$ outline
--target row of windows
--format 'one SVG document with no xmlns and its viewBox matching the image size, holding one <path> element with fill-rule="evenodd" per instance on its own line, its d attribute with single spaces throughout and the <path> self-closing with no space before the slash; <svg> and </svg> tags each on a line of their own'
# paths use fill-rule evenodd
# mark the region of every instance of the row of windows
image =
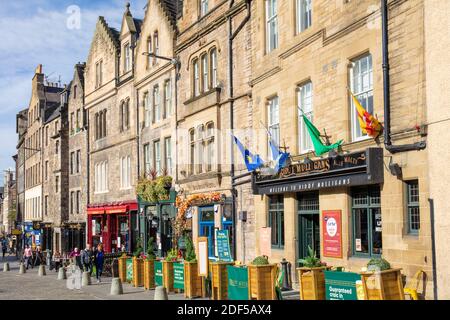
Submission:
<svg viewBox="0 0 450 320">
<path fill-rule="evenodd" d="M 173 166 L 172 159 L 172 144 L 171 137 L 165 137 L 164 140 L 164 148 L 162 153 L 161 150 L 161 141 L 157 140 L 153 141 L 152 158 L 150 153 L 151 151 L 150 144 L 145 144 L 143 151 L 145 170 L 146 176 L 151 172 L 152 168 L 155 170 L 158 175 L 163 174 L 172 175 Z M 162 162 L 161 154 L 164 154 L 164 162 Z"/>
<path fill-rule="evenodd" d="M 352 61 L 352 67 L 350 70 L 350 79 L 351 89 L 361 104 L 369 113 L 373 114 L 373 81 L 372 56 L 368 54 Z M 314 123 L 313 85 L 311 80 L 302 84 L 297 87 L 298 116 L 299 134 L 299 148 L 301 153 L 305 153 L 313 150 L 312 142 L 304 122 L 301 117 L 302 113 Z M 269 99 L 267 105 L 267 120 L 268 128 L 274 140 L 280 145 L 280 98 L 276 96 Z M 353 141 L 357 141 L 365 138 L 368 136 L 362 133 L 358 118 L 358 114 L 355 109 L 352 99 L 351 102 L 351 132 Z"/>
<path fill-rule="evenodd" d="M 81 109 L 77 109 L 76 112 L 72 112 L 70 116 L 70 133 L 71 135 L 75 134 L 81 130 L 83 121 L 82 118 L 82 111 Z"/>
<path fill-rule="evenodd" d="M 78 151 L 71 152 L 70 155 L 70 173 L 71 175 L 78 174 L 81 172 L 81 150 L 76 150 Z"/>
<path fill-rule="evenodd" d="M 173 112 L 172 93 L 172 84 L 170 79 L 164 80 L 163 89 L 163 100 L 161 104 L 161 100 L 160 85 L 155 85 L 151 93 L 147 92 L 144 93 L 143 101 L 144 109 L 144 117 L 145 127 L 149 127 L 151 123 L 156 123 L 171 116 Z"/>
<path fill-rule="evenodd" d="M 378 256 L 382 254 L 382 219 L 380 189 L 378 186 L 353 188 L 351 193 L 352 201 L 352 238 L 353 254 L 363 256 Z M 268 209 L 268 225 L 271 229 L 271 243 L 274 248 L 283 248 L 285 243 L 284 202 L 284 195 L 269 196 Z M 417 234 L 420 230 L 419 184 L 417 180 L 405 181 L 406 199 L 406 206 L 407 210 L 406 215 L 407 232 L 410 234 Z M 319 203 L 318 194 L 316 194 L 316 199 L 309 199 L 305 202 L 299 201 L 299 213 L 305 210 L 310 213 L 319 213 Z"/>
<path fill-rule="evenodd" d="M 28 220 L 36 219 L 40 219 L 41 217 L 41 198 L 40 196 L 29 199 L 28 198 L 25 202 L 25 211 L 27 219 Z"/>
<path fill-rule="evenodd" d="M 103 161 L 96 164 L 94 168 L 94 189 L 96 193 L 105 193 L 109 191 L 108 186 L 109 181 L 108 177 L 109 171 L 109 166 L 108 161 Z M 131 188 L 131 156 L 126 156 L 121 158 L 120 159 L 120 189 L 127 189 Z"/>
<path fill-rule="evenodd" d="M 266 34 L 266 50 L 268 53 L 278 48 L 279 46 L 279 38 L 278 15 L 278 10 L 279 0 L 265 0 Z M 312 0 L 295 0 L 296 35 L 300 33 L 311 27 L 312 23 Z"/>
<path fill-rule="evenodd" d="M 190 138 L 189 143 L 190 143 L 189 168 L 189 175 L 200 174 L 206 172 L 211 172 L 213 167 L 214 161 L 215 138 L 214 127 L 214 123 L 210 122 L 205 125 L 201 125 L 196 128 L 190 129 L 189 134 Z"/>
<path fill-rule="evenodd" d="M 70 214 L 80 214 L 81 210 L 81 191 L 71 191 L 70 194 Z"/>
<path fill-rule="evenodd" d="M 30 188 L 35 186 L 41 183 L 41 163 L 38 163 L 27 169 L 26 170 L 26 188 Z"/>
<path fill-rule="evenodd" d="M 106 119 L 107 114 L 107 110 L 105 109 L 95 114 L 95 139 L 98 140 L 106 137 L 107 133 L 107 117 Z"/>
<path fill-rule="evenodd" d="M 202 53 L 199 57 L 194 58 L 192 61 L 192 96 L 196 97 L 203 93 L 210 91 L 212 88 L 216 88 L 218 84 L 218 72 L 217 49 L 214 47 L 207 52 Z"/>
</svg>

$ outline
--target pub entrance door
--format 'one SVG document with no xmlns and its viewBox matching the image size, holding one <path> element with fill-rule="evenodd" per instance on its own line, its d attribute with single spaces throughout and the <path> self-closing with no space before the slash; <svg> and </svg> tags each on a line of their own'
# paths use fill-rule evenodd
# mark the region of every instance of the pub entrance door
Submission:
<svg viewBox="0 0 450 320">
<path fill-rule="evenodd" d="M 298 237 L 299 241 L 298 250 L 298 257 L 301 259 L 305 258 L 308 254 L 308 247 L 311 247 L 316 253 L 317 257 L 320 257 L 320 221 L 319 200 L 319 196 L 318 192 L 313 192 L 309 193 L 299 193 L 297 198 L 298 202 Z"/>
</svg>

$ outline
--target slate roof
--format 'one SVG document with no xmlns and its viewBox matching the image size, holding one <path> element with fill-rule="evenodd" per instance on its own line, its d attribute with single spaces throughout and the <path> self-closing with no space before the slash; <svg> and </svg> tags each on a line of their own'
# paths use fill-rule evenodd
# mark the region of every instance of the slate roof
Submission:
<svg viewBox="0 0 450 320">
<path fill-rule="evenodd" d="M 181 6 L 180 10 L 182 9 L 182 1 L 178 0 L 159 0 L 164 12 L 165 12 L 173 28 L 176 29 L 177 15 L 177 8 Z"/>
</svg>

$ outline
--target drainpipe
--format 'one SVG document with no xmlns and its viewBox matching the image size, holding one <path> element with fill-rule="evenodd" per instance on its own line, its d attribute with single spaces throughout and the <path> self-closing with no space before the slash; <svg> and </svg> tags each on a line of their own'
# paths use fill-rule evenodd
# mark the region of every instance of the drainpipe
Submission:
<svg viewBox="0 0 450 320">
<path fill-rule="evenodd" d="M 426 141 L 423 141 L 412 144 L 396 145 L 392 145 L 391 134 L 390 102 L 390 95 L 389 54 L 388 44 L 389 40 L 388 35 L 388 0 L 381 0 L 382 33 L 382 48 L 383 62 L 382 69 L 383 67 L 384 107 L 384 142 L 386 150 L 393 154 L 401 152 L 412 151 L 416 150 L 417 151 L 426 149 Z"/>
<path fill-rule="evenodd" d="M 235 170 L 233 146 L 234 148 L 234 141 L 233 137 L 234 133 L 234 88 L 233 67 L 234 63 L 233 54 L 233 42 L 236 37 L 250 19 L 251 15 L 251 0 L 246 0 L 247 15 L 241 23 L 233 33 L 232 14 L 228 18 L 229 27 L 228 52 L 229 82 L 230 115 L 231 147 L 231 151 L 230 158 L 231 162 L 230 173 L 232 183 L 232 187 L 231 191 L 232 195 L 232 224 L 233 236 L 232 243 L 234 260 L 236 260 L 236 218 L 237 220 L 236 205 L 237 191 L 234 184 Z M 231 0 L 229 7 L 231 11 L 235 1 Z"/>
<path fill-rule="evenodd" d="M 433 288 L 434 300 L 438 300 L 438 295 L 437 278 L 436 257 L 436 251 L 435 230 L 435 216 L 434 203 L 434 199 L 429 198 L 428 200 L 430 205 L 430 220 L 431 228 L 432 260 Z"/>
</svg>

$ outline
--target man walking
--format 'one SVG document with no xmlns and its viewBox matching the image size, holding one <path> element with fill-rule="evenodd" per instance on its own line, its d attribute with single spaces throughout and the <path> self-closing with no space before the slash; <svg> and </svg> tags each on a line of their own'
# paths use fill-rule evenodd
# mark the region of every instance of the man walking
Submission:
<svg viewBox="0 0 450 320">
<path fill-rule="evenodd" d="M 7 251 L 7 243 L 6 239 L 3 239 L 2 242 L 1 247 L 2 245 L 2 256 L 3 260 L 5 259 L 5 255 Z"/>
<path fill-rule="evenodd" d="M 94 254 L 91 248 L 91 244 L 87 244 L 85 249 L 82 251 L 81 255 L 81 259 L 84 269 L 85 272 L 89 272 L 90 275 L 92 272 L 92 262 Z"/>
<path fill-rule="evenodd" d="M 27 271 L 30 264 L 31 266 L 32 264 L 32 250 L 29 245 L 26 245 L 26 247 L 24 251 L 25 264 Z"/>
</svg>

